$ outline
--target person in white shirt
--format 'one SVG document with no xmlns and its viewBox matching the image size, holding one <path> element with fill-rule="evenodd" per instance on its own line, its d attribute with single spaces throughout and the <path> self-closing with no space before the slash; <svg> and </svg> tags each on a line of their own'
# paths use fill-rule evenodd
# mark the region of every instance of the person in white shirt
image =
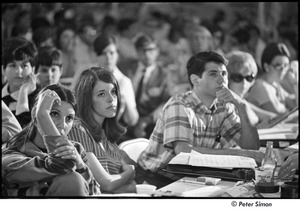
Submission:
<svg viewBox="0 0 300 211">
<path fill-rule="evenodd" d="M 112 35 L 100 34 L 95 40 L 93 44 L 96 53 L 98 57 L 98 67 L 104 67 L 113 73 L 119 83 L 121 96 L 121 107 L 119 115 L 119 118 L 122 124 L 126 126 L 133 126 L 137 123 L 139 116 L 138 112 L 136 107 L 135 96 L 132 83 L 130 78 L 129 78 L 121 72 L 117 65 L 118 58 L 117 43 L 116 38 Z"/>
</svg>

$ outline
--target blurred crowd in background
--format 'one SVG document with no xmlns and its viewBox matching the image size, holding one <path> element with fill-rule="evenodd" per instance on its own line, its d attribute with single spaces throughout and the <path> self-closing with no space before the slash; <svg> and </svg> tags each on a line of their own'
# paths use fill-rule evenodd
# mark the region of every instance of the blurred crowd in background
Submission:
<svg viewBox="0 0 300 211">
<path fill-rule="evenodd" d="M 282 2 L 228 3 L 224 2 L 218 3 L 145 3 L 2 3 L 2 40 L 12 37 L 21 36 L 33 41 L 38 47 L 50 42 L 64 52 L 65 56 L 69 55 L 68 51 L 75 47 L 78 36 L 88 47 L 99 33 L 109 32 L 118 37 L 119 51 L 119 68 L 128 75 L 133 74 L 127 68 L 128 60 L 137 58 L 137 54 L 132 43 L 139 33 L 151 34 L 157 42 L 161 52 L 159 60 L 178 69 L 184 68 L 185 62 L 185 57 L 189 58 L 190 54 L 198 49 L 191 49 L 197 45 L 188 42 L 196 42 L 192 37 L 195 26 L 202 26 L 204 31 L 203 41 L 199 40 L 202 49 L 213 49 L 220 53 L 227 53 L 234 49 L 239 49 L 251 53 L 260 66 L 260 54 L 266 43 L 272 41 L 282 41 L 287 45 L 291 54 L 291 60 L 298 58 L 298 2 Z M 70 61 L 61 77 L 72 77 L 75 70 Z M 85 62 L 83 58 L 74 58 L 77 66 Z M 71 32 L 61 35 L 64 28 L 69 28 Z M 92 55 L 89 60 L 93 61 Z"/>
<path fill-rule="evenodd" d="M 229 2 L 211 3 L 154 3 L 142 2 L 140 3 L 2 3 L 2 42 L 12 37 L 22 37 L 33 42 L 38 49 L 48 46 L 53 46 L 61 52 L 62 72 L 58 74 L 57 79 L 63 84 L 72 86 L 83 70 L 93 66 L 113 66 L 108 69 L 117 69 L 124 104 L 123 111 L 127 110 L 129 115 L 122 120 L 126 126 L 139 125 L 131 131 L 130 136 L 123 139 L 135 137 L 149 137 L 155 124 L 160 108 L 170 96 L 191 89 L 186 72 L 186 64 L 189 58 L 197 52 L 212 50 L 224 56 L 236 49 L 251 54 L 255 60 L 258 70 L 255 77 L 263 74 L 261 59 L 263 51 L 270 42 L 283 43 L 287 46 L 289 53 L 289 61 L 298 60 L 298 3 L 290 2 L 266 2 L 244 3 Z M 142 71 L 139 64 L 143 62 L 157 65 L 164 69 L 164 75 L 156 76 L 164 79 L 151 84 L 152 88 L 157 86 L 162 88 L 152 89 L 139 99 L 138 95 L 139 83 Z M 138 115 L 140 120 L 143 116 L 140 105 L 144 106 L 152 103 L 157 101 L 147 112 L 145 123 L 137 123 Z M 109 61 L 102 63 L 98 56 L 115 53 L 116 64 L 107 64 L 114 62 Z M 147 135 L 137 132 L 142 130 L 152 122 Z M 2 74 L 2 89 L 6 83 L 5 74 Z M 148 35 L 153 40 L 141 39 L 141 35 Z M 39 83 L 42 83 L 42 73 L 35 71 L 39 76 Z M 135 108 L 134 97 L 135 98 L 139 115 Z M 285 82 L 282 86 L 288 87 L 289 82 Z M 163 95 L 164 96 L 158 99 L 153 99 Z M 110 40 L 109 35 L 115 37 Z M 45 79 L 47 83 L 52 79 Z M 113 45 L 112 49 L 107 47 Z M 104 34 L 108 36 L 100 37 Z"/>
</svg>

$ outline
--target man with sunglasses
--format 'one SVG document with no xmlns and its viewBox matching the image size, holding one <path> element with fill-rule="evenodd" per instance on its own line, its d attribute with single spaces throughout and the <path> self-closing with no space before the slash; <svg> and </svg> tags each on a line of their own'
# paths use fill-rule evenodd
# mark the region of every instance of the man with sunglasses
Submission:
<svg viewBox="0 0 300 211">
<path fill-rule="evenodd" d="M 227 60 L 228 58 L 228 63 L 227 67 L 229 80 L 228 85 L 229 88 L 243 99 L 244 99 L 250 89 L 253 85 L 255 81 L 255 77 L 257 76 L 258 70 L 257 65 L 253 56 L 249 53 L 242 51 L 237 50 L 231 52 L 226 55 Z M 265 128 L 269 124 L 270 120 L 277 116 L 275 113 L 264 110 L 245 100 L 245 102 L 249 118 L 251 123 L 259 128 Z"/>
<path fill-rule="evenodd" d="M 161 187 L 171 182 L 176 178 L 167 174 L 162 170 L 169 162 L 173 158 L 182 151 L 188 153 L 192 150 L 207 154 L 232 155 L 239 155 L 253 157 L 256 161 L 261 162 L 263 153 L 257 151 L 260 146 L 259 139 L 256 127 L 251 124 L 246 111 L 246 107 L 244 101 L 236 94 L 228 89 L 228 73 L 226 68 L 227 60 L 222 56 L 212 51 L 204 51 L 196 54 L 190 58 L 187 64 L 187 71 L 192 90 L 187 92 L 176 95 L 170 98 L 168 102 L 163 106 L 162 112 L 150 137 L 150 142 L 147 148 L 143 151 L 138 159 L 139 166 L 136 169 L 136 178 L 143 178 L 149 183 Z M 138 183 L 143 181 L 136 180 Z"/>
</svg>

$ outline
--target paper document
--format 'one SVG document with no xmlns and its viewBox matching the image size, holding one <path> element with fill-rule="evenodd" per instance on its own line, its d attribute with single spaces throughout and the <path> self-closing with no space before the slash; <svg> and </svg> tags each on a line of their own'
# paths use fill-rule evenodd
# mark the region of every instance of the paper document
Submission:
<svg viewBox="0 0 300 211">
<path fill-rule="evenodd" d="M 208 167 L 225 169 L 240 168 L 254 168 L 257 166 L 255 160 L 252 158 L 245 157 L 241 156 L 225 155 L 218 155 L 202 154 L 192 150 L 191 153 L 180 153 L 169 162 L 169 164 L 175 164 L 188 165 L 195 166 Z"/>
<path fill-rule="evenodd" d="M 223 193 L 222 188 L 218 186 L 203 186 L 205 187 L 198 188 L 196 189 L 183 192 L 182 196 L 187 197 L 208 197 L 213 194 L 220 193 L 220 192 Z"/>
<path fill-rule="evenodd" d="M 296 143 L 287 147 L 286 149 L 295 150 L 299 150 L 299 142 Z"/>
<path fill-rule="evenodd" d="M 298 124 L 293 124 L 292 126 L 287 124 L 285 128 L 283 124 L 281 127 L 276 127 L 264 129 L 258 129 L 259 139 L 262 140 L 267 140 L 286 139 L 296 139 L 299 133 L 299 128 Z"/>
</svg>

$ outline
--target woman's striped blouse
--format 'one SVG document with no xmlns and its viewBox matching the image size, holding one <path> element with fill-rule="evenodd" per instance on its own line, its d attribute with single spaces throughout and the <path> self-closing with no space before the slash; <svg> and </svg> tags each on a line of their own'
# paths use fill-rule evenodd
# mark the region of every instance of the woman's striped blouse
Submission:
<svg viewBox="0 0 300 211">
<path fill-rule="evenodd" d="M 82 125 L 79 121 L 75 121 L 71 130 L 68 135 L 69 138 L 74 141 L 81 143 L 87 152 L 93 152 L 101 164 L 108 173 L 113 174 L 118 174 L 122 173 L 122 168 L 121 159 L 122 159 L 119 148 L 118 148 L 117 144 L 113 143 L 106 139 L 95 141 L 94 139 L 87 129 L 87 128 Z"/>
</svg>

